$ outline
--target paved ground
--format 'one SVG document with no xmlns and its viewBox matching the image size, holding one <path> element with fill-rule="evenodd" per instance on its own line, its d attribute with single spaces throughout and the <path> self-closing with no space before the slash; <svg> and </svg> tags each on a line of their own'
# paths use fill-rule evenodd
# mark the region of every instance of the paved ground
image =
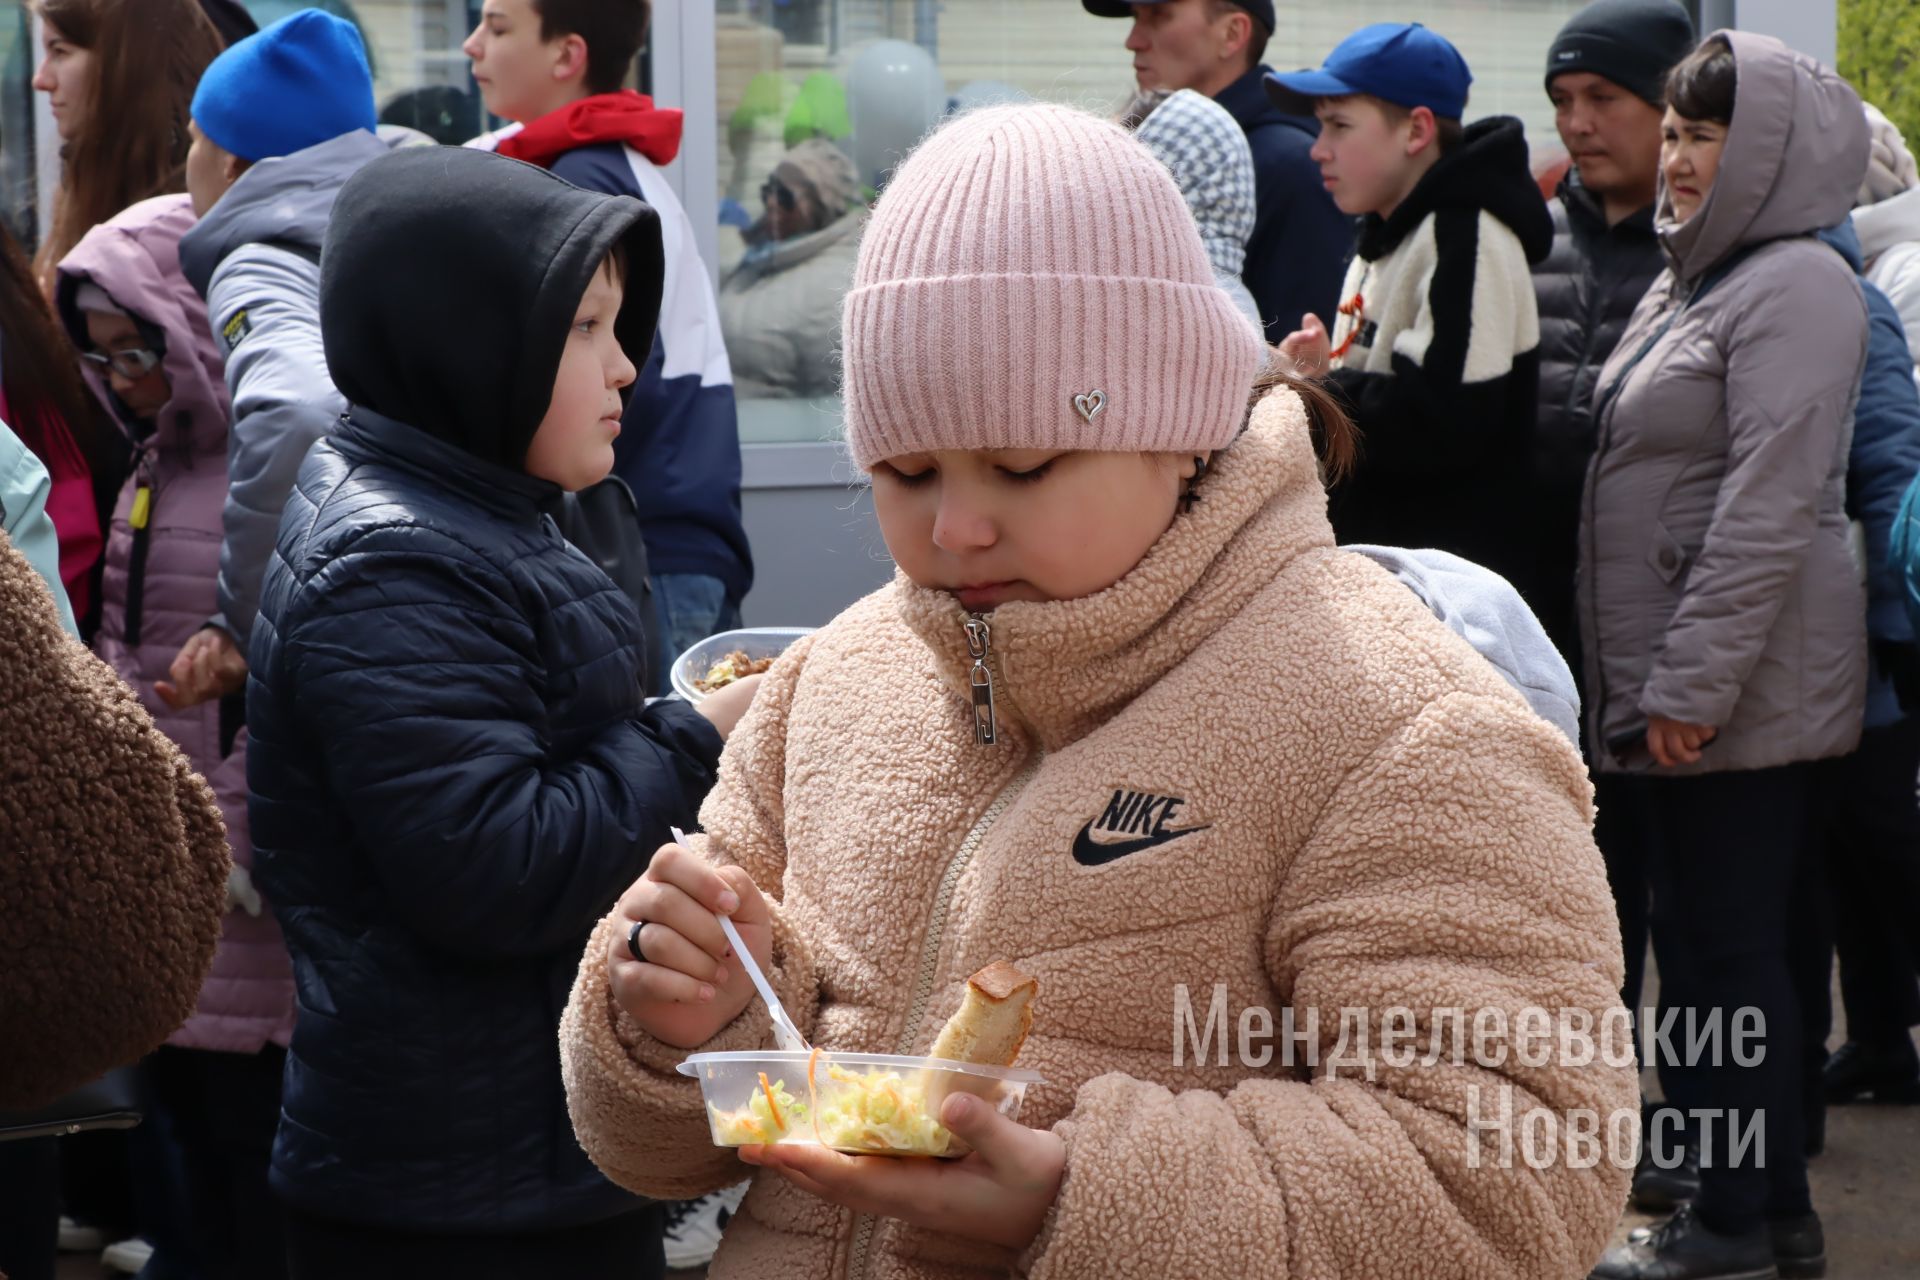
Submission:
<svg viewBox="0 0 1920 1280">
<path fill-rule="evenodd" d="M 1829 1112 L 1826 1153 L 1811 1164 L 1811 1179 L 1815 1204 L 1824 1221 L 1830 1253 L 1829 1280 L 1920 1280 L 1920 1107 L 1868 1106 L 1836 1107 Z M 71 1257 L 62 1262 L 59 1280 L 103 1280 L 108 1275 L 93 1258 Z M 1616 1235 L 1623 1239 L 1627 1230 L 1656 1220 L 1631 1214 Z M 670 1280 L 697 1280 L 704 1271 L 670 1272 Z M 1844 1037 L 1836 1033 L 1834 1046 Z"/>
</svg>

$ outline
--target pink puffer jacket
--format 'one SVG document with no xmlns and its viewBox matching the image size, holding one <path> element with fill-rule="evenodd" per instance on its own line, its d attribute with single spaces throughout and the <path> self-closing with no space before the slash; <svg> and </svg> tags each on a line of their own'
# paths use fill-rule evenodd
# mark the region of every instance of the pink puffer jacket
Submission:
<svg viewBox="0 0 1920 1280">
<path fill-rule="evenodd" d="M 77 296 L 90 280 L 121 309 L 158 332 L 167 346 L 163 366 L 173 396 L 148 424 L 132 420 L 96 370 L 88 366 L 87 379 L 135 445 L 135 465 L 117 503 L 107 542 L 102 619 L 94 644 L 98 653 L 137 693 L 159 728 L 178 745 L 215 790 L 236 865 L 250 868 L 244 729 L 223 754 L 220 702 L 174 712 L 153 691 L 183 644 L 214 614 L 226 475 L 229 398 L 204 302 L 179 270 L 178 241 L 195 221 L 186 195 L 145 200 L 93 229 L 59 265 L 57 307 L 75 343 L 84 350 L 90 343 Z M 293 1024 L 293 987 L 289 960 L 277 925 L 265 905 L 257 918 L 236 907 L 225 915 L 215 960 L 193 1016 L 168 1042 L 176 1046 L 245 1053 L 289 1041 Z M 134 516 L 144 505 L 144 531 L 134 529 Z"/>
</svg>

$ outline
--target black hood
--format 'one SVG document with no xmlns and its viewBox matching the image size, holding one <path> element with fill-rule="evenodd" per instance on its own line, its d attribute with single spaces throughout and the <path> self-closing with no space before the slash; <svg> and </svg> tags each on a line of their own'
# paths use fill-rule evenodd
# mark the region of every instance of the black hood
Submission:
<svg viewBox="0 0 1920 1280">
<path fill-rule="evenodd" d="M 1357 252 L 1369 262 L 1388 255 L 1432 213 L 1452 209 L 1486 210 L 1516 233 L 1530 263 L 1541 263 L 1552 250 L 1553 225 L 1545 200 L 1529 168 L 1529 152 L 1520 120 L 1497 115 L 1468 126 L 1460 143 L 1437 163 L 1387 220 L 1371 214 L 1363 221 Z"/>
<path fill-rule="evenodd" d="M 662 293 L 663 251 L 657 214 L 637 199 L 586 192 L 535 166 L 479 150 L 450 147 L 403 148 L 366 164 L 342 188 L 333 209 L 322 256 L 321 321 L 326 358 L 333 380 L 348 402 L 421 429 L 491 463 L 518 470 L 548 405 L 573 317 L 596 269 L 617 244 L 627 262 L 624 301 L 615 332 L 637 368 L 644 365 L 652 346 Z"/>
</svg>

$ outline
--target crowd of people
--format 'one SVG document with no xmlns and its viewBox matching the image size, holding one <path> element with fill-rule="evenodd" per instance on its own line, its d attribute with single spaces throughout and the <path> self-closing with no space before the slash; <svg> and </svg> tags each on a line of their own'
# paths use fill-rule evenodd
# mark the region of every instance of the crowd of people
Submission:
<svg viewBox="0 0 1920 1280">
<path fill-rule="evenodd" d="M 1906 906 L 1920 889 L 1920 172 L 1899 131 L 1832 70 L 1764 35 L 1698 31 L 1675 0 L 1592 0 L 1544 50 L 1544 87 L 1567 158 L 1552 182 L 1514 117 L 1471 118 L 1472 68 L 1445 35 L 1415 22 L 1363 26 L 1307 71 L 1273 72 L 1269 0 L 1082 0 L 1090 14 L 1124 20 L 1139 93 L 1109 116 L 1030 102 L 957 112 L 872 186 L 832 129 L 790 140 L 717 290 L 669 178 L 683 117 L 623 85 L 648 32 L 648 0 L 488 0 L 462 51 L 499 130 L 457 146 L 379 120 L 362 33 L 320 8 L 258 26 L 233 0 L 33 0 L 63 164 L 52 219 L 32 254 L 0 232 L 0 599 L 25 698 L 7 701 L 4 890 L 24 964 L 0 975 L 7 1039 L 35 1047 L 0 1068 L 0 1274 L 50 1280 L 61 1236 L 86 1237 L 152 1280 L 415 1274 L 633 1276 L 711 1260 L 713 1276 L 1503 1275 L 1718 1280 L 1825 1275 L 1827 1246 L 1807 1177 L 1832 1102 L 1920 1102 L 1920 945 Z M 1047 992 L 1020 1060 L 1042 1074 L 1018 1123 L 955 1096 L 938 1117 L 973 1153 L 950 1166 L 780 1146 L 716 1148 L 685 1054 L 767 1046 L 771 1024 L 713 914 L 728 915 L 806 1037 L 828 1049 L 921 1053 L 976 968 L 1009 958 Z M 693 703 L 664 697 L 669 659 L 737 622 L 751 580 L 734 397 L 835 395 L 898 577 L 755 675 Z M 1306 1064 L 1169 1058 L 1172 992 L 1214 990 L 1308 1023 Z M 1636 1139 L 1602 1160 L 1482 1161 L 1481 1092 L 1501 1086 L 1560 1130 L 1624 1114 Z M 1486 1059 L 1476 1011 L 1609 1020 L 1625 1008 L 1660 1096 L 1642 1095 L 1633 1054 Z M 1101 814 L 1124 788 L 1163 803 L 1151 839 L 1103 845 Z M 1703 1053 L 1692 1028 L 1740 1022 L 1743 1051 Z M 1395 1054 L 1388 1031 L 1408 1007 L 1425 1060 Z M 1607 1249 L 1628 1200 L 1661 1222 Z M 1830 1056 L 1836 955 L 1847 1037 Z"/>
</svg>

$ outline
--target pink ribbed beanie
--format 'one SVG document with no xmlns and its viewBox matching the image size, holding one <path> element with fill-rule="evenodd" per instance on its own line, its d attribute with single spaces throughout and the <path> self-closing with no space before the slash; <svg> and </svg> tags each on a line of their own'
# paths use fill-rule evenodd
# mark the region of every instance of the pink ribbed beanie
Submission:
<svg viewBox="0 0 1920 1280">
<path fill-rule="evenodd" d="M 844 409 L 849 450 L 862 470 L 893 456 L 944 449 L 1213 450 L 1230 443 L 1243 423 L 1250 386 L 1268 356 L 1264 342 L 1215 281 L 1199 232 L 1168 170 L 1142 145 L 1112 122 L 1066 107 L 1027 104 L 983 109 L 960 117 L 925 139 L 897 171 L 869 221 L 843 314 Z"/>
</svg>

